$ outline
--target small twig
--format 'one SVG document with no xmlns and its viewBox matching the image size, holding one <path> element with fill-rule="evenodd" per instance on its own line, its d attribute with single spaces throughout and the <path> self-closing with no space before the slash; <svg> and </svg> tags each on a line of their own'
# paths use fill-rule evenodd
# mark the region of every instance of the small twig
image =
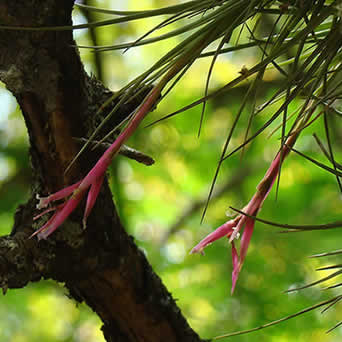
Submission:
<svg viewBox="0 0 342 342">
<path fill-rule="evenodd" d="M 119 149 L 119 154 L 143 164 L 149 166 L 154 164 L 155 160 L 151 157 L 139 151 L 127 146 L 128 145 L 124 145 Z M 94 140 L 89 144 L 92 146 L 97 146 L 104 151 L 108 148 L 109 148 L 110 144 L 105 142 L 99 143 L 98 141 Z M 88 142 L 88 139 L 82 138 L 77 138 L 73 137 L 77 142 L 84 143 Z"/>
</svg>

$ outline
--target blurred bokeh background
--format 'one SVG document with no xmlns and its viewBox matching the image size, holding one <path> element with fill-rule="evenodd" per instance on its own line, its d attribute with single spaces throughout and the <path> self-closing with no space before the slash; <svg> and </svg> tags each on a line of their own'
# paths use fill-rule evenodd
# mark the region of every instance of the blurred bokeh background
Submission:
<svg viewBox="0 0 342 342">
<path fill-rule="evenodd" d="M 314 271 L 319 267 L 339 262 L 338 257 L 327 259 L 309 259 L 309 255 L 340 249 L 340 230 L 336 230 L 281 234 L 279 229 L 257 223 L 248 254 L 234 296 L 230 296 L 231 278 L 230 248 L 226 240 L 222 239 L 206 249 L 205 256 L 188 254 L 192 247 L 210 232 L 234 214 L 230 206 L 241 208 L 248 202 L 280 146 L 280 131 L 270 135 L 280 122 L 274 124 L 241 154 L 237 154 L 223 163 L 216 188 L 221 193 L 211 200 L 204 222 L 200 224 L 203 208 L 224 142 L 249 83 L 247 82 L 208 102 L 201 137 L 197 137 L 201 108 L 195 107 L 172 118 L 146 128 L 144 124 L 129 141 L 129 145 L 153 157 L 156 161 L 155 165 L 147 167 L 121 156 L 116 158 L 110 170 L 110 179 L 116 204 L 125 227 L 134 238 L 174 297 L 191 325 L 204 339 L 234 331 L 251 328 L 293 313 L 336 295 L 338 289 L 325 291 L 321 289 L 332 284 L 329 280 L 320 286 L 289 294 L 283 291 L 316 280 L 330 273 Z M 2 341 L 15 342 L 34 342 L 103 341 L 99 319 L 83 305 L 77 305 L 69 299 L 63 285 L 48 281 L 43 281 L 18 290 L 10 290 L 0 301 L 0 336 Z M 274 189 L 264 205 L 259 217 L 278 222 L 292 224 L 321 224 L 342 219 L 341 198 L 335 177 L 293 153 L 283 165 L 277 200 Z M 0 92 L 0 233 L 6 234 L 10 232 L 16 207 L 27 199 L 30 189 L 30 173 L 27 132 L 15 99 L 2 85 Z M 178 42 L 178 37 L 148 46 L 133 48 L 124 53 L 120 51 L 109 51 L 96 54 L 90 49 L 81 49 L 80 54 L 88 73 L 96 75 L 112 90 L 117 90 L 142 72 Z M 326 331 L 341 320 L 342 310 L 338 304 L 323 314 L 317 310 L 281 324 L 249 335 L 234 337 L 234 341 L 320 341 L 332 342 L 341 340 L 342 328 L 326 335 Z M 143 123 L 148 124 L 203 96 L 210 58 L 202 58 L 196 62 L 187 75 L 147 118 Z M 79 45 L 112 45 L 134 40 L 158 23 L 160 19 L 152 19 L 89 30 L 78 30 L 73 33 Z M 210 86 L 212 90 L 232 80 L 244 66 L 252 66 L 260 57 L 260 51 L 252 48 L 220 56 L 216 64 Z M 147 9 L 165 5 L 165 1 L 145 0 L 99 0 L 86 2 L 95 6 L 125 10 Z M 311 134 L 324 137 L 322 122 L 318 120 L 299 139 L 295 148 L 321 161 L 325 161 Z M 257 105 L 263 104 L 276 89 L 281 80 L 276 72 L 269 70 L 262 88 L 258 92 Z M 74 12 L 74 23 L 84 23 L 109 17 L 99 13 L 87 13 L 77 7 Z M 232 149 L 243 142 L 248 118 L 247 113 L 237 128 L 232 141 Z M 267 111 L 254 120 L 253 125 L 260 126 L 272 109 L 271 105 Z M 241 34 L 240 41 L 248 41 L 247 34 Z M 294 110 L 300 103 L 300 98 L 292 104 Z M 167 5 L 175 4 L 179 1 L 167 1 Z"/>
</svg>

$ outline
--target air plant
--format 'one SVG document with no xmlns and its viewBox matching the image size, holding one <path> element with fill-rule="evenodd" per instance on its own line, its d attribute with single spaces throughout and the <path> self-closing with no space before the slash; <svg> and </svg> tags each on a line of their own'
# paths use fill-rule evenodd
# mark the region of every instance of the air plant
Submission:
<svg viewBox="0 0 342 342">
<path fill-rule="evenodd" d="M 203 253 L 203 249 L 208 245 L 224 236 L 228 237 L 232 247 L 232 262 L 233 266 L 232 277 L 232 287 L 231 291 L 233 294 L 237 280 L 245 259 L 254 228 L 255 220 L 252 218 L 257 215 L 261 208 L 263 203 L 271 190 L 274 183 L 279 175 L 282 163 L 289 153 L 297 138 L 299 130 L 298 130 L 290 136 L 271 164 L 271 165 L 264 177 L 257 187 L 257 191 L 248 204 L 244 207 L 239 215 L 233 219 L 225 223 L 205 238 L 191 250 L 191 253 Z M 239 238 L 242 230 L 244 231 L 241 238 L 240 257 L 238 254 L 234 242 L 234 240 Z"/>
</svg>

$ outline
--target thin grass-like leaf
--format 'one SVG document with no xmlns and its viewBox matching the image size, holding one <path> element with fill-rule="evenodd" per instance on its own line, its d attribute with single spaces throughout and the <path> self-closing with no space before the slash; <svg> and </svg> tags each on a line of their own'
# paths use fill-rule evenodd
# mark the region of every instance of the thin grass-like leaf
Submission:
<svg viewBox="0 0 342 342">
<path fill-rule="evenodd" d="M 92 6 L 86 5 L 79 3 L 75 3 L 76 6 L 82 8 L 93 11 L 106 14 L 123 16 L 127 16 L 141 14 L 146 16 L 144 17 L 150 17 L 164 15 L 179 13 L 180 11 L 189 10 L 200 5 L 200 1 L 197 0 L 193 1 L 189 1 L 182 4 L 165 7 L 156 9 L 136 11 L 127 11 L 111 10 Z M 202 1 L 203 5 L 210 2 L 210 0 L 206 0 Z"/>
<path fill-rule="evenodd" d="M 229 131 L 221 153 L 214 175 L 209 191 L 207 201 L 204 207 L 204 209 L 201 218 L 201 222 L 203 222 L 211 197 L 213 193 L 220 169 L 223 161 L 231 139 L 241 115 L 249 98 L 249 95 L 253 88 L 254 87 L 250 86 L 240 106 L 238 113 L 237 113 L 232 125 L 231 129 Z"/>
<path fill-rule="evenodd" d="M 342 264 L 335 264 L 337 265 L 333 265 L 317 268 L 316 271 L 321 271 L 334 269 L 338 268 L 342 268 Z"/>
<path fill-rule="evenodd" d="M 332 279 L 336 277 L 342 273 L 342 270 L 340 270 L 318 280 L 300 287 L 290 289 L 284 292 L 287 293 L 288 293 L 301 290 L 306 289 L 310 287 L 312 287 L 328 280 Z"/>
<path fill-rule="evenodd" d="M 326 335 L 327 334 L 331 332 L 342 325 L 342 321 L 339 322 L 339 323 L 334 326 L 330 329 L 326 331 Z"/>
<path fill-rule="evenodd" d="M 224 44 L 230 40 L 232 32 L 232 30 L 229 30 L 224 36 L 220 42 L 217 48 L 217 53 L 214 55 L 210 65 L 206 80 L 205 88 L 204 93 L 204 97 L 208 96 L 208 92 L 210 80 L 214 66 L 220 51 Z M 201 111 L 199 127 L 198 132 L 198 137 L 200 137 L 201 130 L 204 116 L 205 112 L 206 106 L 207 101 L 204 101 L 202 105 L 202 111 Z"/>
<path fill-rule="evenodd" d="M 0 25 L 0 29 L 6 30 L 27 31 L 63 31 L 83 29 L 98 27 L 102 27 L 136 20 L 149 18 L 154 16 L 158 16 L 166 14 L 173 14 L 179 11 L 187 8 L 190 9 L 202 2 L 199 0 L 191 1 L 186 3 L 178 5 L 170 6 L 153 10 L 141 11 L 127 11 L 125 16 L 122 14 L 126 12 L 116 11 L 114 12 L 121 12 L 120 17 L 112 19 L 102 20 L 90 23 L 75 25 L 56 26 L 42 27 L 34 27 L 12 26 Z M 209 0 L 206 1 L 204 0 L 201 5 L 205 5 Z"/>
<path fill-rule="evenodd" d="M 337 170 L 338 169 L 333 169 L 319 162 L 299 151 L 294 148 L 292 148 L 292 151 L 303 157 L 319 167 L 333 174 L 338 177 L 342 177 L 342 172 Z"/>
<path fill-rule="evenodd" d="M 283 156 L 283 148 L 285 144 L 286 140 L 286 126 L 288 118 L 288 106 L 285 106 L 283 112 L 283 116 L 281 130 L 281 142 L 280 149 L 281 153 L 280 157 L 281 161 L 279 168 L 279 171 L 277 179 L 276 190 L 276 200 L 278 197 L 279 188 L 280 182 L 281 172 Z M 294 59 L 294 62 L 292 66 L 291 71 L 292 74 L 296 74 L 299 67 L 299 61 L 300 57 L 302 54 L 304 46 L 305 39 L 303 39 L 299 44 L 296 55 Z M 288 99 L 291 93 L 291 83 L 289 83 L 287 87 L 286 93 L 285 102 L 288 102 Z"/>
<path fill-rule="evenodd" d="M 323 153 L 327 158 L 330 162 L 330 156 L 321 140 L 320 140 L 316 134 L 317 133 L 313 133 L 313 136 L 317 144 L 320 148 Z M 342 171 L 342 164 L 336 163 L 336 168 L 337 168 Z"/>
<path fill-rule="evenodd" d="M 258 73 L 255 78 L 252 82 L 251 87 L 251 96 L 253 100 L 250 102 L 252 102 L 251 107 L 251 111 L 248 119 L 247 126 L 245 130 L 244 139 L 244 143 L 248 138 L 249 133 L 252 125 L 253 120 L 255 116 L 255 111 L 257 96 L 258 87 L 261 83 L 264 76 L 265 71 L 265 67 L 258 72 Z M 241 152 L 241 159 L 243 158 L 244 152 L 244 147 Z"/>
<path fill-rule="evenodd" d="M 300 92 L 305 84 L 309 81 L 316 70 L 320 69 L 322 62 L 325 58 L 328 53 L 323 51 L 315 61 L 307 72 L 306 74 L 296 87 L 291 93 L 289 97 L 280 107 L 272 117 L 258 130 L 248 139 L 243 143 L 223 158 L 224 160 L 228 158 L 241 149 L 247 144 L 249 143 L 267 128 L 280 114 L 288 105 Z M 305 103 L 302 107 L 301 111 L 297 119 L 294 124 L 295 126 L 301 118 L 301 114 L 309 103 L 310 97 L 309 95 Z M 316 86 L 320 81 L 318 77 L 315 82 L 311 84 L 311 92 L 312 94 Z M 302 68 L 309 64 L 309 57 L 303 65 Z M 331 62 L 328 60 L 327 65 Z M 330 55 L 332 59 L 332 54 L 330 54 Z M 312 110 L 311 112 L 310 116 L 312 114 Z M 328 40 L 331 41 L 331 38 Z"/>
<path fill-rule="evenodd" d="M 212 340 L 217 340 L 241 335 L 246 334 L 260 330 L 273 326 L 286 321 L 293 318 L 321 307 L 329 304 L 335 301 L 339 298 L 342 298 L 342 296 L 338 296 L 333 298 L 319 303 L 300 311 L 296 313 L 271 322 L 251 329 L 240 331 L 235 332 L 222 335 L 212 338 Z"/>
<path fill-rule="evenodd" d="M 327 290 L 334 289 L 338 287 L 342 286 L 342 283 L 337 283 L 339 284 L 332 285 L 325 288 L 323 288 L 323 290 Z"/>
<path fill-rule="evenodd" d="M 342 298 L 341 296 L 341 298 L 337 298 L 325 308 L 321 311 L 321 314 L 325 313 L 325 312 L 338 303 Z"/>
<path fill-rule="evenodd" d="M 335 250 L 337 251 L 323 253 L 317 254 L 310 256 L 308 257 L 313 258 L 317 258 L 329 256 L 339 255 L 342 254 L 342 249 L 340 250 Z"/>
<path fill-rule="evenodd" d="M 158 42 L 175 37 L 188 32 L 192 30 L 197 29 L 201 26 L 207 24 L 212 20 L 217 19 L 218 16 L 223 14 L 221 13 L 212 13 L 211 15 L 207 16 L 189 24 L 183 26 L 179 28 L 153 38 L 143 39 L 146 35 L 151 33 L 160 28 L 160 25 L 162 25 L 167 21 L 164 21 L 160 24 L 150 30 L 140 38 L 134 41 L 126 43 L 115 45 L 100 46 L 96 47 L 90 47 L 99 51 L 108 51 L 125 49 L 125 51 L 130 48 L 140 46 L 147 45 Z M 87 46 L 78 45 L 78 47 L 83 48 L 90 48 Z"/>
<path fill-rule="evenodd" d="M 303 39 L 311 32 L 313 28 L 319 26 L 324 20 L 330 16 L 333 10 L 330 6 L 321 11 L 321 15 L 310 19 L 310 24 L 301 31 L 297 33 L 294 37 L 287 42 L 278 47 L 277 51 L 263 61 L 260 62 L 253 67 L 248 70 L 248 74 L 239 76 L 222 87 L 206 96 L 199 99 L 187 105 L 176 111 L 166 115 L 163 117 L 151 123 L 146 127 L 148 127 L 157 123 L 164 120 L 168 119 L 172 117 L 196 106 L 213 97 L 220 95 L 225 92 L 229 89 L 237 85 L 248 77 L 258 72 L 262 67 L 266 66 L 274 59 L 278 57 L 292 46 L 299 42 Z"/>
<path fill-rule="evenodd" d="M 339 177 L 340 176 L 338 173 L 336 164 L 333 151 L 330 135 L 329 130 L 328 119 L 328 115 L 325 111 L 323 118 L 324 118 L 324 126 L 326 134 L 327 142 L 328 146 L 328 150 L 330 157 L 331 162 L 333 165 L 334 170 L 335 172 L 334 173 L 336 176 L 337 183 L 339 187 L 341 194 L 342 192 L 342 186 L 341 181 Z M 342 172 L 341 175 L 342 177 Z"/>
<path fill-rule="evenodd" d="M 338 221 L 330 223 L 318 225 L 295 225 L 279 223 L 259 218 L 255 216 L 248 215 L 248 214 L 242 211 L 232 207 L 229 208 L 238 213 L 249 217 L 254 219 L 255 220 L 265 224 L 268 225 L 281 228 L 300 230 L 321 230 L 338 228 L 342 228 L 342 221 Z"/>
</svg>

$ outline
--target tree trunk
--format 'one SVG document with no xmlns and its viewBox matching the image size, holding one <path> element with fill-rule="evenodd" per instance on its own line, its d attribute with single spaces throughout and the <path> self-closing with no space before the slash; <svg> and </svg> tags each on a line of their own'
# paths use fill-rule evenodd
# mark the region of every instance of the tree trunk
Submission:
<svg viewBox="0 0 342 342">
<path fill-rule="evenodd" d="M 19 207 L 15 215 L 15 222 L 11 235 L 0 237 L 0 284 L 4 292 L 9 288 L 22 288 L 29 282 L 49 278 L 65 283 L 73 299 L 86 302 L 102 319 L 104 336 L 107 341 L 200 341 L 199 337 L 188 325 L 171 296 L 151 267 L 143 254 L 123 228 L 117 215 L 107 183 L 104 184 L 94 209 L 88 220 L 88 229 L 82 230 L 82 214 L 84 203 L 50 238 L 38 242 L 36 238 L 28 239 L 36 228 L 42 226 L 44 218 L 33 222 L 37 200 L 36 193 L 44 195 L 54 192 L 81 179 L 91 168 L 99 155 L 93 152 L 86 152 L 68 173 L 64 172 L 79 149 L 74 137 L 87 138 L 94 128 L 94 114 L 110 93 L 103 85 L 85 73 L 72 37 L 72 30 L 50 31 L 14 29 L 0 29 L 0 78 L 17 99 L 27 126 L 30 142 L 30 154 L 33 171 L 32 198 L 25 204 Z M 59 26 L 71 25 L 72 0 L 21 1 L 3 0 L 0 5 L 0 20 L 2 25 L 26 27 Z M 133 103 L 120 110 L 120 117 L 131 111 L 139 103 Z"/>
</svg>

